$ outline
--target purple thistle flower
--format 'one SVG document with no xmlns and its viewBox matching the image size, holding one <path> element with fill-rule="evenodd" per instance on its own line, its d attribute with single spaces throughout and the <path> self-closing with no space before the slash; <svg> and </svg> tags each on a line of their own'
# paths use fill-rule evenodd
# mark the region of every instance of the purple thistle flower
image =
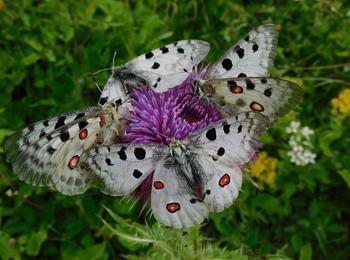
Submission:
<svg viewBox="0 0 350 260">
<path fill-rule="evenodd" d="M 122 141 L 126 143 L 154 143 L 169 144 L 173 138 L 183 140 L 188 135 L 213 123 L 221 119 L 222 115 L 218 109 L 212 105 L 207 105 L 197 96 L 193 94 L 191 83 L 195 76 L 193 72 L 183 83 L 163 93 L 157 93 L 149 88 L 134 89 L 131 94 L 131 102 L 133 109 L 128 118 L 129 123 Z M 147 200 L 150 194 L 153 176 L 153 173 L 148 176 L 134 192 L 135 197 Z M 205 72 L 205 68 L 199 75 L 201 79 Z"/>
<path fill-rule="evenodd" d="M 193 72 L 183 83 L 163 93 L 157 93 L 149 88 L 144 88 L 134 89 L 131 94 L 131 102 L 133 109 L 128 118 L 129 123 L 123 141 L 127 143 L 156 143 L 169 144 L 172 138 L 183 140 L 186 136 L 215 122 L 222 118 L 220 111 L 211 104 L 205 105 L 200 98 L 192 93 L 192 88 L 191 83 L 195 75 Z M 203 74 L 202 72 L 199 76 L 200 78 Z"/>
</svg>

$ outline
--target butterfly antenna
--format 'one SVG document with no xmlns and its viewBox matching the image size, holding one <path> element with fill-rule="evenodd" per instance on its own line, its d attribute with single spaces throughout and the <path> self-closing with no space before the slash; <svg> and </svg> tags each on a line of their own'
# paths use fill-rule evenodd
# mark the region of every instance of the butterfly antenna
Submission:
<svg viewBox="0 0 350 260">
<path fill-rule="evenodd" d="M 112 63 L 112 68 L 116 67 L 115 66 L 115 60 L 117 52 L 115 49 L 113 56 Z"/>
<path fill-rule="evenodd" d="M 101 72 L 113 69 L 111 68 L 106 68 L 102 69 L 88 75 L 88 76 L 92 77 L 90 76 L 94 76 L 100 73 Z"/>
<path fill-rule="evenodd" d="M 96 79 L 94 75 L 91 75 L 93 81 L 95 85 L 100 92 L 101 94 L 102 92 L 102 90 L 99 85 L 97 81 L 96 80 Z"/>
</svg>

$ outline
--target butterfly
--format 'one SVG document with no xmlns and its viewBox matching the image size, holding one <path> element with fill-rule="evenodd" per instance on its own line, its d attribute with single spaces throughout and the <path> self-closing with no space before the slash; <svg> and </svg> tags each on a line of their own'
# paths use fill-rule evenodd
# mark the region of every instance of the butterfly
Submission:
<svg viewBox="0 0 350 260">
<path fill-rule="evenodd" d="M 203 222 L 210 211 L 219 212 L 230 206 L 237 197 L 242 183 L 242 166 L 249 161 L 254 155 L 258 146 L 258 140 L 263 131 L 267 129 L 268 119 L 264 116 L 255 112 L 246 112 L 220 121 L 187 137 L 184 141 L 174 140 L 168 145 L 154 144 L 122 144 L 102 145 L 88 151 L 82 160 L 81 167 L 95 173 L 101 180 L 101 189 L 104 193 L 115 196 L 123 196 L 130 195 L 146 178 L 152 174 L 151 208 L 156 219 L 164 225 L 179 228 L 185 228 Z"/>
<path fill-rule="evenodd" d="M 122 108 L 114 106 L 113 104 L 107 104 L 104 106 L 97 106 L 61 114 L 32 124 L 14 134 L 6 141 L 4 147 L 9 160 L 13 165 L 13 171 L 22 180 L 29 184 L 41 186 L 52 186 L 64 194 L 69 195 L 73 195 L 82 193 L 95 183 L 96 177 L 92 173 L 82 172 L 78 166 L 80 159 L 88 149 L 97 144 L 109 144 L 117 142 L 122 131 Z"/>
<path fill-rule="evenodd" d="M 220 58 L 208 68 L 203 80 L 195 79 L 193 83 L 195 93 L 206 100 L 219 106 L 225 114 L 233 115 L 241 112 L 250 111 L 258 112 L 268 117 L 272 123 L 276 121 L 278 117 L 284 115 L 300 101 L 302 96 L 302 89 L 296 84 L 288 81 L 270 78 L 270 70 L 272 66 L 277 44 L 277 37 L 278 33 L 275 26 L 271 24 L 267 24 L 255 28 L 242 38 L 234 45 Z"/>
<path fill-rule="evenodd" d="M 123 97 L 127 96 L 132 87 L 143 87 L 147 85 L 157 92 L 163 92 L 170 88 L 182 83 L 192 70 L 193 66 L 201 62 L 206 56 L 209 51 L 210 46 L 207 42 L 199 40 L 181 40 L 150 51 L 133 59 L 120 67 L 113 67 L 111 76 L 108 80 L 100 95 L 99 104 L 103 105 L 107 102 L 123 103 Z"/>
</svg>

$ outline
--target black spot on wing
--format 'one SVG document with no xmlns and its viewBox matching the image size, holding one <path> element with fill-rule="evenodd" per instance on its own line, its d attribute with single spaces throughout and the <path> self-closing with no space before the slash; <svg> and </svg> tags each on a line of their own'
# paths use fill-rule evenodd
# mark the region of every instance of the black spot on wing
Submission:
<svg viewBox="0 0 350 260">
<path fill-rule="evenodd" d="M 225 134 L 228 134 L 230 131 L 230 124 L 229 126 L 228 124 L 224 126 L 223 129 Z"/>
<path fill-rule="evenodd" d="M 223 68 L 228 71 L 233 67 L 232 61 L 230 59 L 226 58 L 221 62 Z"/>
<path fill-rule="evenodd" d="M 177 50 L 178 53 L 183 54 L 184 53 L 184 49 L 180 47 L 178 47 Z"/>
<path fill-rule="evenodd" d="M 222 147 L 220 147 L 217 152 L 218 157 L 219 156 L 223 156 L 225 153 L 225 149 Z"/>
<path fill-rule="evenodd" d="M 169 51 L 169 49 L 168 48 L 164 46 L 165 47 L 161 47 L 160 49 L 163 54 L 170 52 Z"/>
<path fill-rule="evenodd" d="M 133 171 L 133 176 L 136 178 L 140 178 L 142 176 L 142 172 L 136 169 Z"/>
<path fill-rule="evenodd" d="M 102 97 L 101 99 L 100 97 L 99 103 L 100 105 L 104 105 L 107 101 L 108 98 L 106 97 Z"/>
<path fill-rule="evenodd" d="M 242 77 L 246 77 L 248 76 L 244 73 L 240 73 L 238 76 L 238 78 Z"/>
<path fill-rule="evenodd" d="M 213 141 L 216 139 L 216 129 L 214 128 L 209 129 L 206 133 L 206 136 L 208 140 Z"/>
<path fill-rule="evenodd" d="M 143 160 L 145 157 L 146 153 L 145 149 L 144 149 L 140 147 L 136 147 L 134 150 L 135 157 L 139 160 Z"/>
<path fill-rule="evenodd" d="M 79 129 L 80 130 L 84 129 L 88 124 L 88 122 L 86 121 L 82 121 L 78 123 Z"/>
<path fill-rule="evenodd" d="M 238 45 L 234 47 L 234 50 L 240 59 L 242 59 L 244 56 L 244 49 L 242 48 Z"/>
<path fill-rule="evenodd" d="M 145 54 L 145 58 L 148 59 L 152 58 L 154 56 L 153 52 L 148 52 Z"/>
<path fill-rule="evenodd" d="M 64 123 L 66 119 L 66 116 L 62 116 L 60 117 L 59 117 L 56 124 L 54 128 L 56 129 L 61 128 L 59 127 L 66 125 Z"/>
<path fill-rule="evenodd" d="M 49 146 L 47 150 L 48 153 L 52 155 L 56 150 L 57 149 L 52 148 L 54 147 Z"/>
<path fill-rule="evenodd" d="M 118 153 L 120 159 L 122 160 L 126 160 L 127 159 L 126 152 L 125 154 L 126 147 L 124 146 L 122 147 L 121 147 L 120 151 Z"/>
<path fill-rule="evenodd" d="M 49 121 L 48 120 L 44 120 L 43 123 L 43 124 L 45 127 L 49 126 Z"/>
<path fill-rule="evenodd" d="M 264 95 L 268 97 L 270 97 L 272 95 L 272 91 L 269 87 L 269 89 L 265 89 L 264 91 Z"/>
<path fill-rule="evenodd" d="M 60 134 L 60 138 L 62 142 L 66 142 L 69 138 L 70 136 L 68 131 L 66 129 L 64 132 L 63 130 Z"/>
<path fill-rule="evenodd" d="M 75 120 L 80 119 L 78 118 L 84 117 L 85 114 L 83 113 L 78 113 L 74 119 Z"/>
<path fill-rule="evenodd" d="M 258 49 L 259 48 L 258 44 L 254 43 L 256 44 L 253 44 L 252 48 L 253 52 L 256 52 Z"/>
<path fill-rule="evenodd" d="M 255 84 L 249 79 L 246 79 L 246 85 L 248 90 L 253 90 L 255 88 Z"/>
<path fill-rule="evenodd" d="M 105 160 L 108 166 L 113 166 L 114 164 L 113 165 L 110 158 L 106 158 Z"/>
<path fill-rule="evenodd" d="M 156 62 L 154 62 L 151 68 L 154 69 L 158 69 L 160 66 L 160 64 Z"/>
</svg>

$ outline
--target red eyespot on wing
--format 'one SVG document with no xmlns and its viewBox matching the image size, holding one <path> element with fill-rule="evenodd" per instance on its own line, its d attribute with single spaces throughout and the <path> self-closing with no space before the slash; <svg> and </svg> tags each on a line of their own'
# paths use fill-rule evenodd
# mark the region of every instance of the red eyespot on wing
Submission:
<svg viewBox="0 0 350 260">
<path fill-rule="evenodd" d="M 230 182 L 230 176 L 228 174 L 224 174 L 220 179 L 219 182 L 219 186 L 223 187 L 229 184 Z"/>
<path fill-rule="evenodd" d="M 250 105 L 250 108 L 254 111 L 258 112 L 262 112 L 264 111 L 264 107 L 260 104 L 256 102 L 252 102 Z"/>
<path fill-rule="evenodd" d="M 243 92 L 243 88 L 239 86 L 235 85 L 237 86 L 231 86 L 231 92 L 235 94 L 239 94 Z"/>
<path fill-rule="evenodd" d="M 154 188 L 158 190 L 159 189 L 163 189 L 164 188 L 164 184 L 160 181 L 155 181 L 153 184 Z"/>
<path fill-rule="evenodd" d="M 101 115 L 100 118 L 100 123 L 99 124 L 101 128 L 106 124 L 106 119 L 104 115 Z"/>
<path fill-rule="evenodd" d="M 78 155 L 74 155 L 70 160 L 68 163 L 68 167 L 71 169 L 73 169 L 77 167 L 80 157 Z"/>
<path fill-rule="evenodd" d="M 180 204 L 178 203 L 168 203 L 166 206 L 167 210 L 171 213 L 175 213 L 175 212 L 180 210 Z"/>
<path fill-rule="evenodd" d="M 79 134 L 79 138 L 83 140 L 84 139 L 88 136 L 88 130 L 86 129 L 82 129 L 84 130 L 81 130 Z"/>
</svg>

